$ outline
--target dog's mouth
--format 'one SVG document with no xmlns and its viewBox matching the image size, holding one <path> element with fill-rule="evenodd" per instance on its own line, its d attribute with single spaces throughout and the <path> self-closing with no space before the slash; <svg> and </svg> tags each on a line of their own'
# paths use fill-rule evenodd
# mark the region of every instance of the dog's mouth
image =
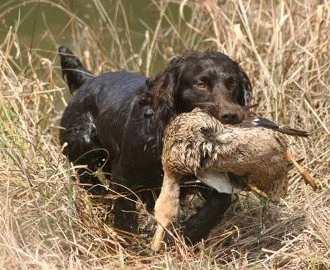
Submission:
<svg viewBox="0 0 330 270">
<path fill-rule="evenodd" d="M 210 114 L 214 117 L 218 118 L 217 115 L 217 110 L 215 104 L 211 102 L 195 102 L 194 105 L 194 107 L 198 107 L 199 108 L 203 111 Z"/>
<path fill-rule="evenodd" d="M 210 102 L 205 102 L 201 103 L 195 103 L 194 105 L 204 111 L 208 113 L 217 119 L 223 124 L 238 124 L 242 122 L 243 120 L 244 111 L 249 109 L 250 108 L 246 109 L 239 106 L 240 105 L 227 106 L 221 107 L 223 106 L 216 106 L 214 103 Z"/>
<path fill-rule="evenodd" d="M 253 104 L 242 107 L 244 112 L 253 111 L 257 108 L 256 107 L 260 106 L 258 105 L 260 104 L 257 103 Z"/>
</svg>

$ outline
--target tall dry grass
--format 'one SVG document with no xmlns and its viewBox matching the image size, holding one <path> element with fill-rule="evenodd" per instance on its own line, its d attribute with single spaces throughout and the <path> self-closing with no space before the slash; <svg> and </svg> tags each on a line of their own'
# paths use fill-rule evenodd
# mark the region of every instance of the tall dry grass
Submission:
<svg viewBox="0 0 330 270">
<path fill-rule="evenodd" d="M 71 30 L 72 47 L 95 73 L 117 69 L 127 69 L 152 75 L 163 67 L 172 56 L 188 49 L 216 49 L 226 52 L 240 63 L 248 73 L 254 86 L 254 102 L 259 103 L 258 112 L 279 122 L 312 131 L 309 139 L 288 138 L 290 148 L 297 159 L 303 158 L 303 164 L 321 185 L 323 189 L 315 193 L 303 183 L 299 174 L 293 170 L 290 174 L 289 196 L 277 206 L 261 201 L 252 195 L 241 194 L 223 219 L 197 251 L 184 245 L 178 241 L 162 253 L 155 255 L 148 250 L 149 236 L 137 237 L 130 246 L 114 232 L 104 207 L 89 198 L 84 191 L 75 186 L 73 168 L 61 154 L 61 149 L 57 139 L 59 117 L 68 97 L 66 88 L 61 80 L 56 48 L 61 42 L 56 33 L 46 32 L 45 37 L 49 39 L 49 47 L 28 46 L 20 41 L 18 33 L 19 23 L 10 29 L 5 39 L 0 45 L 0 146 L 1 150 L 0 169 L 0 269 L 117 269 L 121 268 L 146 269 L 330 269 L 330 263 L 330 139 L 330 40 L 330 1 L 254 1 L 229 0 L 225 1 L 152 1 L 151 8 L 158 18 L 153 26 L 145 23 L 145 33 L 137 44 L 133 44 L 134 34 L 130 29 L 130 19 L 121 1 L 112 1 L 113 8 L 111 12 L 105 8 L 105 1 L 93 0 L 89 2 L 98 15 L 98 19 L 92 26 L 83 18 L 77 17 L 66 1 L 31 1 L 24 1 L 25 5 L 51 4 L 69 17 L 67 28 Z M 109 42 L 105 42 L 105 36 L 111 37 Z M 0 8 L 0 15 L 6 11 Z"/>
</svg>

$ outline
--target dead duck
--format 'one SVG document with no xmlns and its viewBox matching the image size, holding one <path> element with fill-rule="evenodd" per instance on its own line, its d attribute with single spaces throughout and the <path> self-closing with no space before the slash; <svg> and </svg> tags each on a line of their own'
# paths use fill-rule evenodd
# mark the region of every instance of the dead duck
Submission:
<svg viewBox="0 0 330 270">
<path fill-rule="evenodd" d="M 242 123 L 235 125 L 224 125 L 215 118 L 199 109 L 195 110 L 189 113 L 184 113 L 176 117 L 167 128 L 165 133 L 162 160 L 164 175 L 163 183 L 160 194 L 155 205 L 155 218 L 158 223 L 151 247 L 153 251 L 159 251 L 164 235 L 164 231 L 178 216 L 180 204 L 180 183 L 185 176 L 193 174 L 199 180 L 221 192 L 233 193 L 235 189 L 242 190 L 252 190 L 274 202 L 278 202 L 286 196 L 288 185 L 288 173 L 289 164 L 293 162 L 303 174 L 306 181 L 316 190 L 316 185 L 312 178 L 296 163 L 288 152 L 285 138 L 280 133 L 297 136 L 308 137 L 307 132 L 278 125 L 268 119 L 262 118 L 250 111 L 246 112 Z M 245 181 L 238 183 L 232 182 L 226 173 L 232 173 L 239 176 L 244 176 Z"/>
</svg>

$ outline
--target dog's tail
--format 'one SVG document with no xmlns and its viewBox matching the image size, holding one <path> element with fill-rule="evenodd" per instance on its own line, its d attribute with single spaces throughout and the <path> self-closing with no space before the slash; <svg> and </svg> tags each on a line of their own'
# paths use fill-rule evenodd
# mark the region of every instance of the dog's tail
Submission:
<svg viewBox="0 0 330 270">
<path fill-rule="evenodd" d="M 64 46 L 60 46 L 58 50 L 61 60 L 62 75 L 65 80 L 66 80 L 69 87 L 71 93 L 75 92 L 79 87 L 87 81 L 94 77 L 94 75 L 84 67 L 80 60 L 74 55 L 70 49 Z"/>
</svg>

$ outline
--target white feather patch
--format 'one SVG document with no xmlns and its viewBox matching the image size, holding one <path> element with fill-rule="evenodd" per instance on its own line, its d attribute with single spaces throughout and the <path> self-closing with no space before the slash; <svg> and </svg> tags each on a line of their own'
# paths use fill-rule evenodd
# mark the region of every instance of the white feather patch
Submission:
<svg viewBox="0 0 330 270">
<path fill-rule="evenodd" d="M 230 193 L 228 194 L 234 193 L 239 191 L 238 189 L 234 188 L 234 187 L 227 173 L 213 172 L 205 172 L 197 175 L 197 178 L 202 182 L 211 187 L 215 189 L 220 193 Z"/>
</svg>

